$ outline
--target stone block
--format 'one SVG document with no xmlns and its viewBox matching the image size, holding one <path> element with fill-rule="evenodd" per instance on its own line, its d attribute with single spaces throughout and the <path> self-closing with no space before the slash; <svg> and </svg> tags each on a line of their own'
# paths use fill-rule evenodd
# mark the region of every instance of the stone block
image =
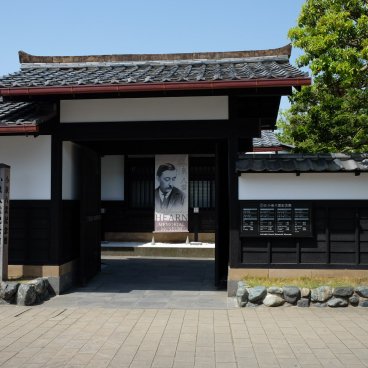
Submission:
<svg viewBox="0 0 368 368">
<path fill-rule="evenodd" d="M 347 307 L 349 304 L 347 299 L 340 297 L 332 297 L 327 303 L 328 306 L 333 308 L 340 307 Z"/>
<path fill-rule="evenodd" d="M 30 284 L 21 284 L 18 289 L 16 300 L 16 301 L 18 305 L 27 306 L 33 305 L 36 302 L 37 296 L 36 290 L 34 285 Z"/>
<path fill-rule="evenodd" d="M 283 297 L 285 300 L 287 302 L 291 304 L 295 304 L 300 297 L 300 290 L 298 287 L 294 286 L 284 286 L 283 289 Z"/>
<path fill-rule="evenodd" d="M 297 307 L 309 307 L 310 303 L 310 300 L 306 298 L 301 298 L 303 299 L 299 299 L 297 302 Z"/>
<path fill-rule="evenodd" d="M 283 288 L 279 287 L 276 287 L 272 286 L 268 288 L 267 291 L 270 294 L 281 295 L 279 296 L 283 295 Z"/>
<path fill-rule="evenodd" d="M 261 304 L 263 300 L 266 296 L 267 295 L 267 291 L 266 287 L 262 286 L 256 286 L 248 289 L 249 294 L 248 298 L 250 303 Z"/>
<path fill-rule="evenodd" d="M 359 286 L 355 288 L 355 292 L 361 297 L 368 298 L 368 286 Z"/>
<path fill-rule="evenodd" d="M 238 284 L 238 288 L 236 293 L 236 297 L 237 301 L 239 307 L 245 307 L 248 301 L 248 295 L 249 295 L 248 291 L 245 286 L 245 284 L 239 282 Z"/>
<path fill-rule="evenodd" d="M 311 294 L 311 290 L 308 288 L 301 288 L 301 298 L 307 298 L 309 299 Z"/>
<path fill-rule="evenodd" d="M 277 307 L 283 305 L 285 302 L 285 300 L 280 296 L 276 294 L 267 294 L 263 301 L 263 304 L 268 307 Z"/>
<path fill-rule="evenodd" d="M 349 299 L 349 301 L 350 305 L 355 306 L 353 307 L 358 306 L 360 300 L 359 296 L 354 294 L 355 295 L 352 295 Z"/>
<path fill-rule="evenodd" d="M 16 282 L 6 281 L 8 282 L 3 281 L 0 285 L 0 298 L 4 300 L 7 303 L 12 303 L 16 300 L 15 299 L 19 285 L 20 284 Z"/>
<path fill-rule="evenodd" d="M 345 287 L 337 287 L 333 289 L 333 296 L 338 297 L 345 297 L 343 298 L 349 297 L 353 295 L 354 291 L 353 287 L 347 286 Z"/>
<path fill-rule="evenodd" d="M 332 296 L 332 288 L 328 286 L 322 286 L 315 289 L 312 289 L 311 294 L 311 300 L 314 302 L 318 302 L 323 303 L 330 299 Z"/>
</svg>

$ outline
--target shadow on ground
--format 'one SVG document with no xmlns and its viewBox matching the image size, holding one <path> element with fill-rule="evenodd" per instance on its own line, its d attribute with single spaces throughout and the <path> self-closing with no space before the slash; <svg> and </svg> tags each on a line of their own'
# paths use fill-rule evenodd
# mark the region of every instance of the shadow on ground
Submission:
<svg viewBox="0 0 368 368">
<path fill-rule="evenodd" d="M 52 299 L 48 304 L 52 306 L 66 307 L 71 306 L 102 306 L 141 308 L 167 308 L 224 309 L 228 308 L 228 301 L 226 290 L 218 290 L 214 283 L 214 260 L 210 259 L 139 258 L 134 257 L 115 257 L 102 259 L 101 272 L 92 279 L 86 286 L 73 289 L 67 293 Z"/>
<path fill-rule="evenodd" d="M 133 257 L 113 259 L 102 259 L 101 273 L 96 276 L 89 282 L 87 286 L 79 288 L 79 292 L 110 292 L 125 293 L 135 290 L 186 290 L 191 291 L 216 290 L 214 278 L 214 260 L 178 259 L 137 258 Z"/>
</svg>

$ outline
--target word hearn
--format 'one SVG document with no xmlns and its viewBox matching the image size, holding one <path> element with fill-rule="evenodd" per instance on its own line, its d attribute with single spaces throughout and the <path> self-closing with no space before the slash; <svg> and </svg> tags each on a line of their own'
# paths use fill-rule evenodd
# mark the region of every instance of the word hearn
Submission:
<svg viewBox="0 0 368 368">
<path fill-rule="evenodd" d="M 158 222 L 163 221 L 168 222 L 173 221 L 171 222 L 182 221 L 188 221 L 188 216 L 184 214 L 169 214 L 155 213 L 155 221 Z"/>
</svg>

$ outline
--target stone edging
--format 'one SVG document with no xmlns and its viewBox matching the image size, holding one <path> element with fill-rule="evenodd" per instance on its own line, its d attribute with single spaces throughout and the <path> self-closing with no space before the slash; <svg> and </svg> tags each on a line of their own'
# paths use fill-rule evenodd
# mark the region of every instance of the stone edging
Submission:
<svg viewBox="0 0 368 368">
<path fill-rule="evenodd" d="M 254 307 L 262 305 L 269 307 L 276 307 L 284 305 L 295 305 L 299 307 L 307 307 L 311 306 L 322 307 L 346 307 L 350 306 L 368 307 L 368 286 L 361 286 L 354 288 L 350 286 L 333 288 L 329 286 L 322 286 L 314 289 L 304 288 L 293 286 L 276 287 L 272 286 L 268 288 L 261 286 L 249 287 L 244 281 L 239 281 L 236 294 L 236 297 L 239 307 Z"/>
<path fill-rule="evenodd" d="M 25 283 L 21 283 L 14 281 L 2 281 L 0 284 L 0 304 L 15 304 L 24 306 L 28 306 L 41 303 L 46 300 L 49 300 L 51 296 L 55 295 L 55 294 L 49 283 L 47 278 L 39 278 L 32 280 Z"/>
</svg>

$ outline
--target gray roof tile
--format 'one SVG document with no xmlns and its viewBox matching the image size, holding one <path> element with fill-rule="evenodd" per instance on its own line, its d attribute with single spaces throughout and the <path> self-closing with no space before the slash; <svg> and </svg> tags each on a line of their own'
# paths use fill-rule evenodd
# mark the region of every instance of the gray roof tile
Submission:
<svg viewBox="0 0 368 368">
<path fill-rule="evenodd" d="M 280 142 L 274 132 L 275 131 L 269 130 L 262 130 L 261 133 L 261 137 L 259 138 L 253 138 L 253 148 L 259 151 L 264 148 L 266 152 L 268 150 L 266 149 L 270 149 L 281 148 L 279 149 L 288 148 L 293 148 L 293 146 L 283 143 Z"/>
<path fill-rule="evenodd" d="M 265 173 L 276 172 L 280 173 L 301 172 L 368 172 L 368 154 L 354 154 L 350 155 L 342 154 L 334 154 L 308 155 L 296 154 L 292 155 L 288 154 L 245 154 L 240 156 L 236 166 L 237 172 L 250 173 L 263 172 Z"/>
<path fill-rule="evenodd" d="M 131 62 L 99 63 L 93 63 L 35 64 L 23 64 L 20 71 L 0 78 L 0 88 L 54 86 L 93 85 L 98 84 L 160 83 L 181 82 L 220 81 L 263 79 L 305 78 L 307 74 L 290 65 L 287 57 L 279 57 L 247 58 L 225 60 L 188 60 Z"/>
<path fill-rule="evenodd" d="M 50 111 L 51 105 L 46 108 L 42 105 L 34 102 L 4 102 L 1 96 L 0 98 L 0 127 L 28 126 L 34 125 L 35 126 L 52 118 L 56 114 Z"/>
</svg>

